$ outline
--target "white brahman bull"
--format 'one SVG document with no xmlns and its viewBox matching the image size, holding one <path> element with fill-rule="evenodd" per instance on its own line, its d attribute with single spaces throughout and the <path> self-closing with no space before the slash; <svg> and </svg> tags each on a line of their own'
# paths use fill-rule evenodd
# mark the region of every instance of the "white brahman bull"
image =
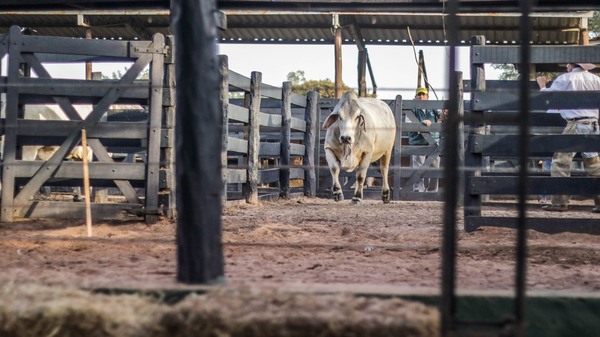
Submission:
<svg viewBox="0 0 600 337">
<path fill-rule="evenodd" d="M 343 200 L 343 195 L 339 181 L 340 168 L 351 172 L 356 169 L 356 182 L 355 191 L 352 201 L 356 203 L 361 202 L 363 195 L 363 187 L 369 165 L 374 161 L 379 160 L 380 171 L 382 175 L 382 190 L 381 195 L 384 203 L 388 203 L 390 199 L 390 190 L 388 182 L 388 172 L 396 131 L 395 119 L 389 106 L 383 101 L 373 98 L 359 98 L 355 92 L 350 91 L 344 94 L 332 112 L 324 122 L 322 127 L 327 130 L 324 144 L 326 157 L 333 181 L 332 191 L 334 200 L 338 201 Z"/>
</svg>

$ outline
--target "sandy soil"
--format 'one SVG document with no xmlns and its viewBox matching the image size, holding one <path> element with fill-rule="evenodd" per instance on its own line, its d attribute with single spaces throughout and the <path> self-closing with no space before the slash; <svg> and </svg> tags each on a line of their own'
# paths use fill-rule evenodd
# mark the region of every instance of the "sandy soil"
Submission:
<svg viewBox="0 0 600 337">
<path fill-rule="evenodd" d="M 389 204 L 368 200 L 359 205 L 353 205 L 348 201 L 338 203 L 323 199 L 300 198 L 287 201 L 267 202 L 255 206 L 236 203 L 226 205 L 223 214 L 223 243 L 227 283 L 232 285 L 263 284 L 360 284 L 417 287 L 440 287 L 440 251 L 443 204 L 438 202 L 393 202 Z M 25 221 L 0 225 L 0 282 L 35 283 L 89 287 L 176 287 L 176 268 L 175 222 L 166 220 L 151 226 L 140 223 L 94 223 L 94 238 L 87 238 L 83 222 L 47 221 Z M 543 290 L 600 291 L 600 240 L 598 236 L 567 233 L 553 235 L 529 232 L 529 262 L 527 282 L 530 289 Z M 464 289 L 510 289 L 514 281 L 514 230 L 488 227 L 465 234 L 459 224 L 458 287 Z M 496 207 L 488 210 L 495 215 L 511 212 L 504 207 Z M 588 212 L 577 216 L 599 217 Z M 532 211 L 539 217 L 544 212 Z"/>
</svg>

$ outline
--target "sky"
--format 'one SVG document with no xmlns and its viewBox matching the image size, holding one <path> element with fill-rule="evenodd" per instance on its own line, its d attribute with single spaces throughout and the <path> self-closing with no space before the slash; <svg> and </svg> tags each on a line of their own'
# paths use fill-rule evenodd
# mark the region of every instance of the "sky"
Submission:
<svg viewBox="0 0 600 337">
<path fill-rule="evenodd" d="M 249 77 L 252 71 L 261 71 L 263 83 L 279 86 L 286 80 L 289 72 L 304 71 L 306 80 L 335 79 L 334 45 L 284 45 L 262 44 L 218 44 L 218 53 L 228 55 L 230 70 Z M 403 46 L 373 45 L 367 47 L 374 75 L 378 87 L 377 94 L 380 99 L 393 99 L 398 93 L 406 99 L 411 99 L 417 86 L 417 65 L 418 51 L 423 50 L 427 75 L 435 93 L 430 93 L 430 99 L 447 99 L 449 56 L 449 48 L 437 46 Z M 357 49 L 355 45 L 342 45 L 342 79 L 345 84 L 357 90 Z M 85 75 L 84 63 L 75 65 L 55 64 L 44 64 L 52 77 L 60 78 L 83 79 Z M 110 78 L 114 72 L 122 71 L 131 65 L 126 63 L 93 63 L 92 71 L 99 71 Z M 463 72 L 463 79 L 469 79 L 469 47 L 459 47 L 457 55 L 457 69 Z M 490 67 L 486 67 L 486 79 L 496 79 L 499 73 Z M 367 73 L 368 94 L 372 92 L 371 79 Z M 6 63 L 4 59 L 2 73 L 6 75 Z"/>
<path fill-rule="evenodd" d="M 335 79 L 334 45 L 281 45 L 219 44 L 219 53 L 228 55 L 230 70 L 249 77 L 252 71 L 262 72 L 262 82 L 279 87 L 287 78 L 287 74 L 299 70 L 304 71 L 306 80 Z M 378 98 L 393 99 L 399 93 L 405 98 L 412 99 L 417 86 L 418 72 L 417 60 L 419 50 L 423 50 L 426 71 L 430 83 L 437 94 L 437 99 L 447 99 L 449 56 L 449 48 L 434 46 L 418 46 L 414 49 L 410 46 L 373 45 L 367 47 L 377 87 Z M 342 81 L 351 88 L 357 89 L 357 49 L 355 45 L 342 45 Z M 463 79 L 469 79 L 469 47 L 460 47 L 457 56 L 457 69 L 463 72 Z M 486 71 L 486 78 L 497 78 L 498 72 L 488 67 Z M 367 73 L 368 93 L 372 92 L 371 79 Z M 430 94 L 430 99 L 436 99 L 435 94 Z"/>
</svg>

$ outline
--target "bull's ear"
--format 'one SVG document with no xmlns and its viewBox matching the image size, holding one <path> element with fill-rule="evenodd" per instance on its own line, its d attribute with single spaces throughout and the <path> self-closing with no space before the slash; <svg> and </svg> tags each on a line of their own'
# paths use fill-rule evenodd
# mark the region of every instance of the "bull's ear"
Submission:
<svg viewBox="0 0 600 337">
<path fill-rule="evenodd" d="M 328 128 L 338 120 L 339 116 L 339 114 L 337 113 L 331 113 L 324 122 L 322 126 L 323 129 L 327 129 Z"/>
<path fill-rule="evenodd" d="M 357 118 L 358 125 L 361 127 L 362 127 L 363 131 L 366 131 L 366 126 L 364 116 L 363 114 L 360 114 Z"/>
</svg>

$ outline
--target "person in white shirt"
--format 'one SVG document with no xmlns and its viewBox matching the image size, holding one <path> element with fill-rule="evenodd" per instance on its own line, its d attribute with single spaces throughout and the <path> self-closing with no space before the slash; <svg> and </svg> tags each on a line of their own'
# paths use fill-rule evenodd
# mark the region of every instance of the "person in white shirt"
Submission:
<svg viewBox="0 0 600 337">
<path fill-rule="evenodd" d="M 594 64 L 586 63 L 569 63 L 567 66 L 567 73 L 561 75 L 557 77 L 550 87 L 546 87 L 548 82 L 547 78 L 543 76 L 537 77 L 537 81 L 541 91 L 585 91 L 589 90 L 600 91 L 600 77 L 588 72 L 596 67 Z M 598 121 L 599 109 L 562 109 L 558 111 L 567 122 L 567 125 L 561 134 L 599 134 L 598 125 Z M 572 152 L 566 153 L 558 152 L 553 155 L 550 173 L 552 177 L 569 177 L 571 174 L 571 166 L 573 158 L 576 153 Z M 600 159 L 597 152 L 581 152 L 585 169 L 588 175 L 593 176 L 600 177 Z M 567 210 L 570 197 L 569 195 L 553 195 L 551 199 L 551 204 L 542 206 L 543 210 L 558 212 L 563 212 Z M 600 213 L 600 195 L 595 195 L 594 200 L 595 206 L 591 212 Z"/>
</svg>

